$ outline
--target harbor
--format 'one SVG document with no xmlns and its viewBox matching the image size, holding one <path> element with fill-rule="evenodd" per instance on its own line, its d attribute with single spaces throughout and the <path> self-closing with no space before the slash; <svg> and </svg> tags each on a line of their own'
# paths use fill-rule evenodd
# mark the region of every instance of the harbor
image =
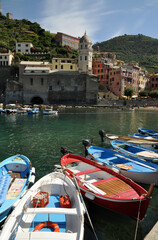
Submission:
<svg viewBox="0 0 158 240">
<path fill-rule="evenodd" d="M 54 170 L 54 165 L 58 165 L 62 156 L 61 151 L 60 153 L 61 146 L 65 147 L 74 154 L 85 156 L 82 140 L 87 139 L 94 145 L 101 147 L 108 147 L 105 142 L 101 142 L 99 134 L 99 129 L 104 129 L 106 133 L 111 133 L 121 135 L 126 135 L 138 132 L 138 128 L 143 127 L 151 129 L 151 126 L 157 126 L 157 108 L 152 109 L 140 108 L 134 111 L 124 110 L 117 108 L 75 108 L 71 107 L 59 112 L 57 116 L 49 115 L 38 115 L 4 114 L 0 116 L 1 144 L 0 143 L 1 153 L 1 161 L 12 155 L 20 153 L 26 155 L 31 161 L 36 170 L 36 181 Z M 98 239 L 107 239 L 111 240 L 118 239 L 122 240 L 127 239 L 134 239 L 141 240 L 145 238 L 148 239 L 147 236 L 158 220 L 158 211 L 157 206 L 158 192 L 157 187 L 154 187 L 151 199 L 144 219 L 138 223 L 133 219 L 126 215 L 120 214 L 99 206 L 95 205 L 86 199 L 85 202 Z M 96 239 L 90 225 L 85 227 L 86 230 L 84 239 Z M 145 184 L 139 184 L 148 191 L 149 189 L 149 185 Z"/>
</svg>

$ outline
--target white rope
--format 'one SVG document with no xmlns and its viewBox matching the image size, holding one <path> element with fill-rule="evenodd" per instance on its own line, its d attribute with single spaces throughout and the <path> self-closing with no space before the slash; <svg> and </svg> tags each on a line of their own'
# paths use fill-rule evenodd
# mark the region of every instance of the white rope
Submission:
<svg viewBox="0 0 158 240">
<path fill-rule="evenodd" d="M 135 233 L 134 240 L 136 240 L 137 236 L 138 226 L 139 222 L 140 210 L 142 198 L 143 195 L 141 195 L 140 199 L 138 212 L 136 226 Z"/>
</svg>

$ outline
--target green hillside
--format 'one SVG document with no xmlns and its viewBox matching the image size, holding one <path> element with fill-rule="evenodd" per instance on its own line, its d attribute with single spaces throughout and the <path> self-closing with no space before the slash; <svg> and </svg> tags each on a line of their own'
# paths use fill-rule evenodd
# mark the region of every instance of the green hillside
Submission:
<svg viewBox="0 0 158 240">
<path fill-rule="evenodd" d="M 6 52 L 9 50 L 15 52 L 15 46 L 16 42 L 30 42 L 32 43 L 34 47 L 33 51 L 36 52 L 50 52 L 51 56 L 54 57 L 76 57 L 77 53 L 75 50 L 70 51 L 66 48 L 60 47 L 58 45 L 55 41 L 55 34 L 48 32 L 41 28 L 39 24 L 35 22 L 33 23 L 25 19 L 19 20 L 13 19 L 11 20 L 6 18 L 5 16 L 1 15 L 0 18 L 0 52 Z M 33 60 L 31 59 L 25 59 L 30 57 L 20 56 L 19 52 L 17 56 L 21 59 L 26 60 Z M 44 60 L 46 59 L 42 59 L 40 60 Z"/>
<path fill-rule="evenodd" d="M 99 51 L 109 52 L 107 51 L 116 53 L 116 58 L 120 60 L 122 60 L 128 63 L 133 62 L 138 62 L 140 66 L 141 66 L 145 67 L 148 71 L 150 73 L 158 73 L 158 39 L 154 39 L 140 34 L 136 35 L 125 35 L 114 38 L 110 40 L 99 43 L 97 43 L 92 47 L 96 50 L 97 50 L 99 45 Z"/>
</svg>

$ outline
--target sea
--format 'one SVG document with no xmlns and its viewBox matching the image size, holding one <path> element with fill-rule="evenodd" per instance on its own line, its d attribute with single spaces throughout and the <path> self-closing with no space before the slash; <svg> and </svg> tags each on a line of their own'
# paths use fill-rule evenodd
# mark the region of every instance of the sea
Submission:
<svg viewBox="0 0 158 240">
<path fill-rule="evenodd" d="M 114 108 L 87 108 L 71 107 L 69 108 L 64 108 L 60 110 L 58 116 L 40 115 L 30 115 L 12 114 L 8 115 L 4 114 L 0 115 L 0 162 L 12 155 L 19 154 L 24 154 L 29 158 L 36 170 L 36 181 L 45 175 L 53 171 L 54 171 L 54 166 L 60 164 L 60 160 L 62 156 L 61 151 L 61 147 L 65 147 L 68 151 L 81 156 L 85 156 L 84 148 L 82 142 L 84 140 L 89 140 L 93 145 L 110 148 L 105 142 L 102 142 L 98 131 L 103 130 L 107 133 L 125 135 L 136 133 L 140 127 L 154 130 L 158 130 L 158 108 L 152 109 L 140 108 L 132 111 Z M 158 220 L 158 188 L 154 187 L 152 197 L 145 218 L 139 223 L 128 216 L 116 213 L 96 205 L 85 199 L 84 198 L 89 218 L 85 216 L 85 233 L 84 240 L 94 239 L 103 240 L 142 240 Z M 149 185 L 144 185 L 140 185 L 147 190 L 149 189 Z M 90 218 L 92 224 L 88 223 Z"/>
</svg>

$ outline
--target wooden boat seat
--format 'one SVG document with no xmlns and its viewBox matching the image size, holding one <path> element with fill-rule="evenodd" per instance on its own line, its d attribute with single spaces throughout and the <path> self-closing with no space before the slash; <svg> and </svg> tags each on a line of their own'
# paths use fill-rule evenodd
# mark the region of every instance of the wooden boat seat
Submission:
<svg viewBox="0 0 158 240">
<path fill-rule="evenodd" d="M 77 215 L 77 209 L 75 208 L 27 208 L 25 212 L 25 214 L 45 214 L 43 213 L 50 214 L 48 213 L 53 214 L 51 213 L 56 214 L 62 214 L 73 215 Z"/>
<path fill-rule="evenodd" d="M 130 197 L 134 198 L 138 197 L 138 195 L 132 187 L 123 181 L 117 178 L 111 178 L 111 180 L 107 181 L 99 181 L 99 183 L 96 183 L 95 186 L 101 190 L 106 192 L 106 196 L 114 196 L 112 195 L 120 196 L 125 194 L 126 191 L 131 192 L 130 195 Z M 129 194 L 127 196 L 129 199 Z M 124 197 L 126 196 L 122 196 Z"/>
<path fill-rule="evenodd" d="M 59 232 L 40 232 L 42 231 L 38 232 L 37 231 L 35 232 L 25 232 L 17 233 L 16 236 L 15 240 L 22 240 L 20 239 L 27 240 L 29 239 L 34 240 L 44 240 L 42 239 L 52 240 L 52 239 L 56 240 L 60 239 L 59 240 L 63 239 L 66 240 L 72 240 L 77 239 L 77 233 L 73 233 L 69 232 L 65 233 Z"/>
<path fill-rule="evenodd" d="M 79 172 L 75 174 L 76 176 L 83 175 L 95 172 L 100 171 L 102 170 L 98 168 L 94 168 L 92 169 L 91 169 Z"/>
</svg>

